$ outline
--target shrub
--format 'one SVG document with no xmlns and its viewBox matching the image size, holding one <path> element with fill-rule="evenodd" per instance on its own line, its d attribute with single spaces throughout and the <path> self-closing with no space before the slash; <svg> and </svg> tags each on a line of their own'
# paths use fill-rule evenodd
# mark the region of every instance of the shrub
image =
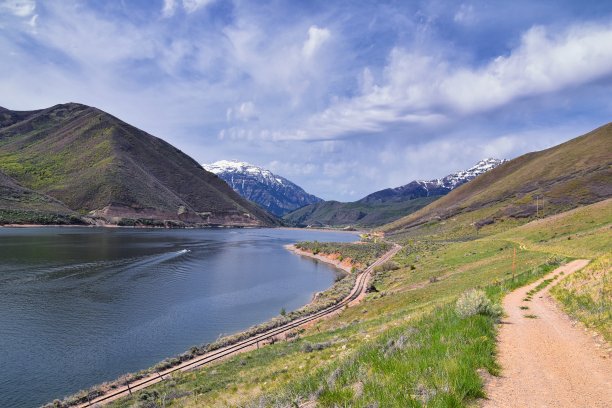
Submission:
<svg viewBox="0 0 612 408">
<path fill-rule="evenodd" d="M 499 318 L 502 314 L 502 310 L 500 306 L 492 302 L 486 295 L 484 291 L 476 289 L 472 289 L 462 294 L 457 301 L 455 309 L 459 317 L 464 318 L 478 314 Z"/>
<path fill-rule="evenodd" d="M 306 353 L 309 353 L 313 351 L 320 351 L 331 346 L 331 343 L 329 342 L 312 343 L 306 342 L 302 347 L 302 351 Z"/>
</svg>

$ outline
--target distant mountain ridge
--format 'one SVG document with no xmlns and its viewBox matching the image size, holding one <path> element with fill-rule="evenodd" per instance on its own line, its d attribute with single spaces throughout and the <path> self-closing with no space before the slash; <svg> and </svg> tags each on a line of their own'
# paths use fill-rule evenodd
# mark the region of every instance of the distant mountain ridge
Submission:
<svg viewBox="0 0 612 408">
<path fill-rule="evenodd" d="M 296 209 L 322 201 L 321 199 L 304 191 L 301 187 L 283 177 L 274 174 L 269 170 L 244 162 L 233 160 L 221 160 L 211 164 L 202 164 L 203 168 L 217 175 L 221 178 L 241 196 L 259 205 L 275 215 L 282 216 Z"/>
<path fill-rule="evenodd" d="M 93 107 L 74 103 L 68 103 L 41 110 L 19 112 L 0 108 L 0 171 L 18 183 L 20 187 L 54 199 L 65 207 L 85 217 L 89 222 L 126 225 L 167 226 L 195 225 L 204 226 L 266 226 L 279 225 L 275 218 L 237 194 L 215 175 L 204 170 L 196 161 L 166 142 L 126 123 L 111 115 Z M 53 214 L 56 208 L 48 206 L 49 213 Z M 27 206 L 22 199 L 18 207 Z"/>
<path fill-rule="evenodd" d="M 349 203 L 342 203 L 334 201 L 327 201 L 307 206 L 290 213 L 283 217 L 288 223 L 300 226 L 308 225 L 315 226 L 336 226 L 343 227 L 348 226 L 371 227 L 382 225 L 393 221 L 418 210 L 424 207 L 458 187 L 505 162 L 505 160 L 489 158 L 480 161 L 475 165 L 466 170 L 456 172 L 439 179 L 413 181 L 400 187 L 381 190 L 371 194 L 357 201 Z"/>
<path fill-rule="evenodd" d="M 369 203 L 419 198 L 420 197 L 439 196 L 444 195 L 463 184 L 492 169 L 507 161 L 503 159 L 488 158 L 480 161 L 468 169 L 450 174 L 441 179 L 425 180 L 417 180 L 396 188 L 385 189 L 371 194 L 358 201 L 360 202 Z"/>
<path fill-rule="evenodd" d="M 563 212 L 579 206 L 591 204 L 612 197 L 612 157 L 609 150 L 612 145 L 612 122 L 586 134 L 545 150 L 528 153 L 502 164 L 472 181 L 457 188 L 447 195 L 428 206 L 382 227 L 383 231 L 391 233 L 417 233 L 421 227 L 431 231 L 437 228 L 441 231 L 463 233 L 468 229 L 493 228 L 506 220 L 523 223 L 535 218 Z"/>
</svg>

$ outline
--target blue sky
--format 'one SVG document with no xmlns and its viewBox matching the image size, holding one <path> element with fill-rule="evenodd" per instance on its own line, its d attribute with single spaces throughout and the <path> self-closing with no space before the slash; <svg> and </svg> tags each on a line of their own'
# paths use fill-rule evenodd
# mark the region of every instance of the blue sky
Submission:
<svg viewBox="0 0 612 408">
<path fill-rule="evenodd" d="M 511 158 L 563 142 L 612 120 L 612 1 L 385 1 L 274 1 L 180 0 L 68 1 L 0 0 L 0 106 L 17 110 L 37 109 L 71 101 L 95 106 L 173 144 L 202 163 L 234 158 L 269 168 L 322 198 L 352 201 L 381 188 L 398 186 L 415 179 L 432 179 L 469 166 L 484 157 Z"/>
</svg>

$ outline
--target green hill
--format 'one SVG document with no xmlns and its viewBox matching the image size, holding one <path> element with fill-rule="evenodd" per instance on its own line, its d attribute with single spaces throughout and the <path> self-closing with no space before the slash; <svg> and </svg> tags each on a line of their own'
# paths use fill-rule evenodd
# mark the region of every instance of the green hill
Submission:
<svg viewBox="0 0 612 408">
<path fill-rule="evenodd" d="M 298 226 L 332 226 L 336 227 L 353 226 L 370 228 L 383 225 L 399 219 L 424 207 L 458 187 L 472 180 L 482 173 L 486 172 L 504 162 L 504 160 L 489 158 L 480 161 L 467 170 L 459 171 L 438 179 L 413 181 L 407 184 L 394 188 L 388 188 L 372 193 L 365 197 L 354 202 L 343 203 L 334 201 L 319 202 L 303 207 L 285 215 L 283 218 L 287 223 Z"/>
<path fill-rule="evenodd" d="M 503 164 L 456 189 L 423 209 L 382 227 L 382 231 L 394 233 L 419 230 L 431 233 L 437 230 L 442 233 L 459 236 L 470 230 L 486 229 L 494 232 L 503 222 L 506 227 L 526 222 L 531 219 L 557 213 L 612 197 L 612 157 L 609 150 L 612 145 L 612 124 L 608 124 L 593 131 L 562 144 L 542 151 L 526 154 Z"/>
<path fill-rule="evenodd" d="M 314 406 L 329 407 L 468 407 L 480 405 L 485 395 L 483 378 L 500 375 L 496 338 L 498 330 L 501 297 L 514 289 L 536 280 L 573 258 L 594 259 L 592 266 L 560 281 L 558 295 L 567 311 L 589 326 L 609 336 L 612 316 L 608 313 L 610 288 L 609 247 L 612 237 L 612 199 L 608 199 L 476 239 L 470 235 L 450 240 L 424 235 L 418 238 L 395 235 L 389 238 L 404 246 L 387 267 L 377 268 L 369 291 L 362 302 L 332 317 L 291 333 L 288 341 L 280 341 L 191 371 L 174 373 L 171 380 L 161 382 L 110 403 L 112 408 L 126 408 L 136 406 L 143 401 L 161 406 L 172 396 L 171 407 L 217 406 L 266 407 Z M 465 313 L 458 300 L 476 288 L 473 312 Z M 86 402 L 87 390 L 77 396 Z"/>
<path fill-rule="evenodd" d="M 330 226 L 342 227 L 346 226 L 373 227 L 387 223 L 426 206 L 440 197 L 440 195 L 427 197 L 421 197 L 399 201 L 369 203 L 362 200 L 354 202 L 346 203 L 335 201 L 325 201 L 305 206 L 286 215 L 282 219 L 290 224 L 300 226 L 313 226 L 317 227 Z"/>
<path fill-rule="evenodd" d="M 81 222 L 77 214 L 68 208 L 62 203 L 49 196 L 35 192 L 20 185 L 16 181 L 0 171 L 0 225 L 5 224 L 72 224 Z"/>
<path fill-rule="evenodd" d="M 234 225 L 247 226 L 276 225 L 276 220 L 260 208 L 242 198 L 216 176 L 204 170 L 196 161 L 164 141 L 132 126 L 96 108 L 70 103 L 36 111 L 18 112 L 0 109 L 0 169 L 24 187 L 57 199 L 73 210 L 110 223 L 137 224 L 158 224 L 165 221 L 203 225 Z"/>
</svg>

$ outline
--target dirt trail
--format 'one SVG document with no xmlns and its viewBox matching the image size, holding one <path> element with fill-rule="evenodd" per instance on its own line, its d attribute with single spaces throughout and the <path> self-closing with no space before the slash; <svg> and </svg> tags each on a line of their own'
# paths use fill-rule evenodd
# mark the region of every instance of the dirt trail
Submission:
<svg viewBox="0 0 612 408">
<path fill-rule="evenodd" d="M 612 407 L 612 361 L 606 351 L 578 325 L 573 325 L 569 317 L 560 310 L 547 291 L 564 277 L 558 275 L 562 272 L 566 276 L 584 267 L 589 261 L 577 260 L 557 269 L 535 283 L 517 290 L 506 296 L 503 302 L 504 310 L 509 316 L 503 320 L 499 336 L 499 359 L 502 369 L 501 377 L 492 378 L 486 388 L 488 399 L 483 403 L 483 407 L 548 407 L 552 408 L 571 407 Z M 523 301 L 527 292 L 544 280 L 554 276 L 559 276 L 549 286 L 534 295 L 532 301 Z M 528 306 L 529 310 L 521 310 L 520 306 Z M 538 318 L 528 318 L 524 315 L 534 315 Z"/>
</svg>

